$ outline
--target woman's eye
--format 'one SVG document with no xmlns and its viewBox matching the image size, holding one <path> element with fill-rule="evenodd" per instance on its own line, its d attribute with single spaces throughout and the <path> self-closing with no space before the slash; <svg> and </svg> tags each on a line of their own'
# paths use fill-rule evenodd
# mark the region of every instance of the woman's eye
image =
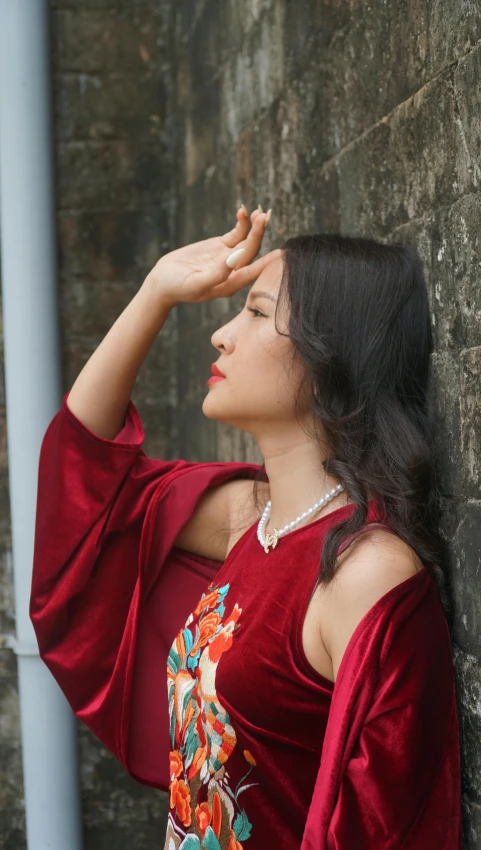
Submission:
<svg viewBox="0 0 481 850">
<path fill-rule="evenodd" d="M 265 314 L 254 308 L 248 308 L 248 309 L 250 312 L 259 314 L 260 317 L 265 317 Z M 255 317 L 257 317 L 256 315 Z"/>
</svg>

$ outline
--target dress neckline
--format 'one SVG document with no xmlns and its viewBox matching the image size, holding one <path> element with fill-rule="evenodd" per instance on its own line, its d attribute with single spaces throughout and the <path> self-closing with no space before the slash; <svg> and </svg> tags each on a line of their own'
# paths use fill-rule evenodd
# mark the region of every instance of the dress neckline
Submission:
<svg viewBox="0 0 481 850">
<path fill-rule="evenodd" d="M 307 530 L 318 526 L 330 517 L 334 517 L 355 507 L 355 503 L 350 502 L 335 509 L 323 515 L 317 519 L 301 527 L 293 529 L 279 540 L 285 540 L 303 532 Z M 257 527 L 259 520 L 256 520 L 238 539 L 227 555 L 224 561 L 219 561 L 223 566 L 229 561 L 232 555 L 236 550 Z M 368 510 L 366 520 L 378 517 L 381 513 L 380 509 L 381 505 L 379 499 L 371 499 L 368 503 Z"/>
</svg>

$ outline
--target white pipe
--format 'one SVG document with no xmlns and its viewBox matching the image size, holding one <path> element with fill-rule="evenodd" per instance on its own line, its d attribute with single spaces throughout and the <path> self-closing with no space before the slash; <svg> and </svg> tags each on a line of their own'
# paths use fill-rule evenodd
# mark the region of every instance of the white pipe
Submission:
<svg viewBox="0 0 481 850">
<path fill-rule="evenodd" d="M 57 684 L 39 656 L 36 639 L 29 615 L 39 449 L 47 425 L 61 405 L 62 391 L 56 275 L 56 251 L 49 53 L 49 0 L 0 0 L 0 207 L 7 427 L 16 620 L 16 638 L 12 643 L 17 656 L 28 850 L 82 850 L 82 832 L 76 728 L 76 720 Z"/>
</svg>

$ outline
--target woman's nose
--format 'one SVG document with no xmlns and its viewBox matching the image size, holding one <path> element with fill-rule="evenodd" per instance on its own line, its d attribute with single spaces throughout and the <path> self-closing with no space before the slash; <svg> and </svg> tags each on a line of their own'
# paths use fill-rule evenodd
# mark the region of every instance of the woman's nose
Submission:
<svg viewBox="0 0 481 850">
<path fill-rule="evenodd" d="M 211 341 L 212 345 L 217 349 L 230 352 L 233 349 L 234 345 L 232 338 L 229 336 L 223 335 L 225 336 L 218 335 L 216 331 L 212 336 Z"/>
<path fill-rule="evenodd" d="M 225 348 L 227 338 L 227 334 L 223 333 L 223 328 L 218 328 L 211 336 L 210 340 L 214 348 Z"/>
<path fill-rule="evenodd" d="M 230 323 L 224 325 L 213 333 L 211 337 L 211 342 L 213 346 L 217 348 L 221 347 L 228 350 L 232 347 L 234 343 L 232 334 L 229 328 Z"/>
</svg>

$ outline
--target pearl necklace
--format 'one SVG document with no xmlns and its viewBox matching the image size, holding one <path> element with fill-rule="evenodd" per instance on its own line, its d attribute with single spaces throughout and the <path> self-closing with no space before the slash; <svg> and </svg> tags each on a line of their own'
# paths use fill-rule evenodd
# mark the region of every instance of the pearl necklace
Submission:
<svg viewBox="0 0 481 850">
<path fill-rule="evenodd" d="M 336 495 L 344 489 L 343 485 L 339 484 L 325 495 L 308 510 L 299 515 L 296 519 L 279 530 L 275 528 L 272 534 L 270 533 L 265 534 L 265 527 L 270 516 L 271 508 L 271 500 L 268 501 L 257 527 L 257 538 L 267 554 L 269 550 L 269 546 L 276 547 L 279 538 L 282 537 L 301 523 L 304 519 L 317 511 L 323 506 L 333 499 Z"/>
</svg>

